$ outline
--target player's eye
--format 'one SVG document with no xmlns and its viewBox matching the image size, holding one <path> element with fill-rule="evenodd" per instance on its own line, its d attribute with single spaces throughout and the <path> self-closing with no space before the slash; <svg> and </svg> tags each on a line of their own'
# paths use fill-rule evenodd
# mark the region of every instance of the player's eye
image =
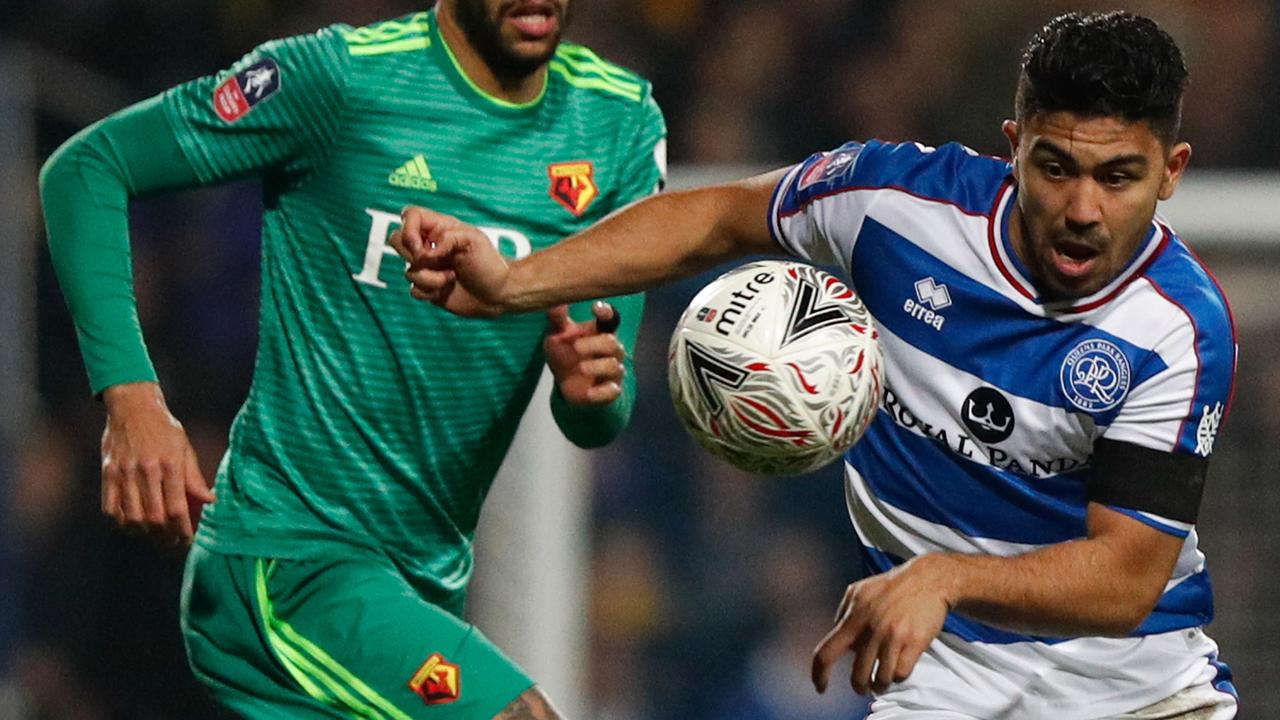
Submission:
<svg viewBox="0 0 1280 720">
<path fill-rule="evenodd" d="M 1042 164 L 1042 170 L 1047 177 L 1054 180 L 1063 179 L 1067 177 L 1066 169 L 1059 163 L 1050 161 Z"/>
<path fill-rule="evenodd" d="M 1105 184 L 1114 188 L 1121 188 L 1129 184 L 1134 179 L 1130 174 L 1122 172 L 1113 172 L 1105 175 L 1104 180 Z"/>
</svg>

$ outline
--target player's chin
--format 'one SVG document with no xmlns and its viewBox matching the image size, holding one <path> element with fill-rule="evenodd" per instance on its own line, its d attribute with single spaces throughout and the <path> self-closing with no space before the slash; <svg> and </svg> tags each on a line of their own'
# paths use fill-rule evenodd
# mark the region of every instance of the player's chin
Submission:
<svg viewBox="0 0 1280 720">
<path fill-rule="evenodd" d="M 1071 276 L 1049 271 L 1045 278 L 1048 288 L 1047 299 L 1058 301 L 1073 301 L 1082 299 L 1094 294 L 1105 286 L 1107 278 L 1098 272 L 1082 276 Z"/>
<path fill-rule="evenodd" d="M 554 56 L 556 45 L 546 47 L 543 42 L 536 43 L 521 43 L 519 47 L 513 50 L 512 56 L 516 60 L 514 64 L 520 69 L 520 75 L 529 76 L 548 64 Z"/>
<path fill-rule="evenodd" d="M 504 34 L 504 47 L 510 64 L 522 71 L 522 74 L 530 74 L 551 60 L 560 42 L 560 37 L 558 33 L 539 38 L 530 38 L 517 33 Z"/>
</svg>

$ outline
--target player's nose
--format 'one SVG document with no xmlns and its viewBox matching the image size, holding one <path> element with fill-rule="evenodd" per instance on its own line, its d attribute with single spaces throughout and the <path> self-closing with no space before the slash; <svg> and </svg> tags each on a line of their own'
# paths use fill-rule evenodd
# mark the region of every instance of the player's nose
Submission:
<svg viewBox="0 0 1280 720">
<path fill-rule="evenodd" d="M 1065 214 L 1066 222 L 1069 228 L 1076 229 L 1088 228 L 1101 223 L 1103 219 L 1102 200 L 1102 189 L 1097 183 L 1088 181 L 1074 182 L 1069 190 Z"/>
</svg>

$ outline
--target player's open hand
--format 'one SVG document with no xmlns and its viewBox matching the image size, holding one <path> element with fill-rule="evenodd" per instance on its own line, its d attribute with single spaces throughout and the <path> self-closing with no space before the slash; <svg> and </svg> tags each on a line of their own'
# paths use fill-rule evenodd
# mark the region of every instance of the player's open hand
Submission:
<svg viewBox="0 0 1280 720">
<path fill-rule="evenodd" d="M 946 579 L 929 555 L 917 558 L 889 572 L 856 582 L 848 587 L 837 612 L 835 627 L 815 649 L 812 668 L 812 680 L 818 692 L 825 692 L 832 668 L 846 651 L 854 654 L 850 683 L 859 694 L 886 692 L 891 683 L 905 680 L 912 672 L 919 658 L 940 631 L 950 607 L 945 597 Z"/>
<path fill-rule="evenodd" d="M 215 499 L 199 468 L 196 455 L 182 426 L 168 410 L 158 386 L 153 383 L 133 383 L 110 387 L 103 393 L 109 414 L 102 442 L 102 511 L 125 529 L 145 533 L 165 543 L 187 545 L 191 542 L 200 508 Z"/>
<path fill-rule="evenodd" d="M 411 205 L 403 210 L 401 227 L 392 234 L 389 242 L 409 264 L 406 276 L 412 284 L 411 293 L 415 298 L 429 301 L 455 314 L 467 316 L 493 316 L 501 313 L 499 299 L 508 274 L 508 265 L 488 237 L 482 231 L 451 216 Z"/>
<path fill-rule="evenodd" d="M 625 350 L 615 333 L 620 321 L 620 315 L 613 305 L 598 300 L 592 307 L 595 319 L 577 324 L 569 316 L 567 306 L 561 305 L 548 310 L 549 326 L 548 333 L 544 340 L 544 354 L 561 394 L 572 405 L 602 405 L 610 403 L 620 395 L 624 369 Z"/>
</svg>

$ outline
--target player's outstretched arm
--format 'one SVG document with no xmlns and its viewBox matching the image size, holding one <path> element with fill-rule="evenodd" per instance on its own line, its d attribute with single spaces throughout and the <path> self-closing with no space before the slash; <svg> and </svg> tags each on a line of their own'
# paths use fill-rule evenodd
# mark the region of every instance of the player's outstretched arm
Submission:
<svg viewBox="0 0 1280 720">
<path fill-rule="evenodd" d="M 402 228 L 392 237 L 392 243 L 411 264 L 407 277 L 413 282 L 415 295 L 461 315 L 488 316 L 533 310 L 581 300 L 632 293 L 702 271 L 728 259 L 754 254 L 781 252 L 769 233 L 766 210 L 782 170 L 731 184 L 664 193 L 636 202 L 573 237 L 508 265 L 480 231 L 451 217 L 415 206 L 405 209 Z"/>
</svg>

